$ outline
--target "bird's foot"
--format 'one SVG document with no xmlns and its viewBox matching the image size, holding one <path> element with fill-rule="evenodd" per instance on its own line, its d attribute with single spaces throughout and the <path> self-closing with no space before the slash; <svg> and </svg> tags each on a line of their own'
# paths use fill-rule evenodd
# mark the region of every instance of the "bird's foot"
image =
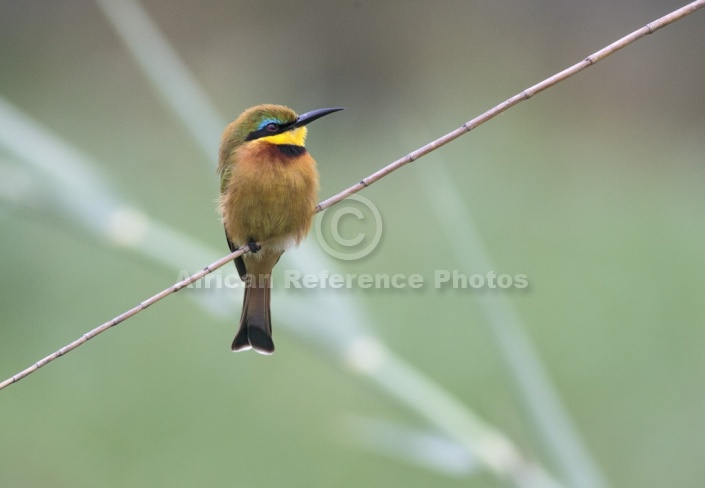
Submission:
<svg viewBox="0 0 705 488">
<path fill-rule="evenodd" d="M 257 244 L 257 242 L 252 238 L 250 238 L 247 243 L 251 253 L 255 254 L 256 253 L 261 250 L 261 246 Z"/>
</svg>

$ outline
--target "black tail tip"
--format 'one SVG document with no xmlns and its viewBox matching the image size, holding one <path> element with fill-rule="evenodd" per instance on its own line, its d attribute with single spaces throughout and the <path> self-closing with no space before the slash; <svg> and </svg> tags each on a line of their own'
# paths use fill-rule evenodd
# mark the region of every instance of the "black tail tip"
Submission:
<svg viewBox="0 0 705 488">
<path fill-rule="evenodd" d="M 273 354 L 275 350 L 275 347 L 271 337 L 259 328 L 249 327 L 245 334 L 238 333 L 233 342 L 231 348 L 233 352 L 238 352 L 253 349 L 260 354 L 269 355 Z"/>
<path fill-rule="evenodd" d="M 245 333 L 238 333 L 234 339 L 231 348 L 233 352 L 237 352 L 244 351 L 251 349 L 252 347 L 249 342 L 246 331 L 245 329 Z"/>
<path fill-rule="evenodd" d="M 248 331 L 248 335 L 249 343 L 255 351 L 261 354 L 270 355 L 274 353 L 275 347 L 271 337 L 264 331 L 258 328 L 251 327 Z"/>
</svg>

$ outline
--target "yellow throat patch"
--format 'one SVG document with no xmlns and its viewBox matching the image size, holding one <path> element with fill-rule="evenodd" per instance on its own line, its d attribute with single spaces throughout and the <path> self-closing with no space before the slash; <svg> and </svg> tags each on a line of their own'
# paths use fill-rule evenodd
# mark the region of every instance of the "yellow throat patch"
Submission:
<svg viewBox="0 0 705 488">
<path fill-rule="evenodd" d="M 307 127 L 300 127 L 295 129 L 278 134 L 259 138 L 258 140 L 278 145 L 287 145 L 304 146 L 307 133 Z"/>
</svg>

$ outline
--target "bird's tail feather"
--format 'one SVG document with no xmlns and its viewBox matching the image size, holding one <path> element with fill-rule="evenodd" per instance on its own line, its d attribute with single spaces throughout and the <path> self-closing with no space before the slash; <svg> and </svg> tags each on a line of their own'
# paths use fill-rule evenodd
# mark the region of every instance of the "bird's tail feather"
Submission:
<svg viewBox="0 0 705 488">
<path fill-rule="evenodd" d="M 263 280 L 254 280 L 246 285 L 242 312 L 239 330 L 232 344 L 232 351 L 238 351 L 252 349 L 262 354 L 272 354 L 275 348 L 272 339 L 270 312 L 270 294 L 271 290 L 268 278 Z"/>
</svg>

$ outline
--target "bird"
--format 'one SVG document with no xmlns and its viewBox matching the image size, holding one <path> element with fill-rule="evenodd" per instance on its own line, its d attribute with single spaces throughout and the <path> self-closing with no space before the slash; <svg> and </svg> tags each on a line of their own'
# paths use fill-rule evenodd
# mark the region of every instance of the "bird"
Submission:
<svg viewBox="0 0 705 488">
<path fill-rule="evenodd" d="M 308 233 L 314 215 L 319 185 L 319 177 L 315 162 L 305 147 L 308 124 L 324 116 L 344 109 L 339 107 L 314 110 L 300 115 L 284 105 L 262 104 L 247 109 L 224 129 L 220 146 L 217 171 L 220 178 L 220 195 L 218 207 L 224 225 L 227 242 L 231 252 L 246 244 L 250 251 L 234 259 L 236 268 L 245 285 L 245 290 L 239 328 L 231 347 L 232 351 L 254 350 L 262 354 L 272 354 L 275 349 L 272 337 L 270 310 L 271 272 L 284 251 L 297 246 Z"/>
</svg>

